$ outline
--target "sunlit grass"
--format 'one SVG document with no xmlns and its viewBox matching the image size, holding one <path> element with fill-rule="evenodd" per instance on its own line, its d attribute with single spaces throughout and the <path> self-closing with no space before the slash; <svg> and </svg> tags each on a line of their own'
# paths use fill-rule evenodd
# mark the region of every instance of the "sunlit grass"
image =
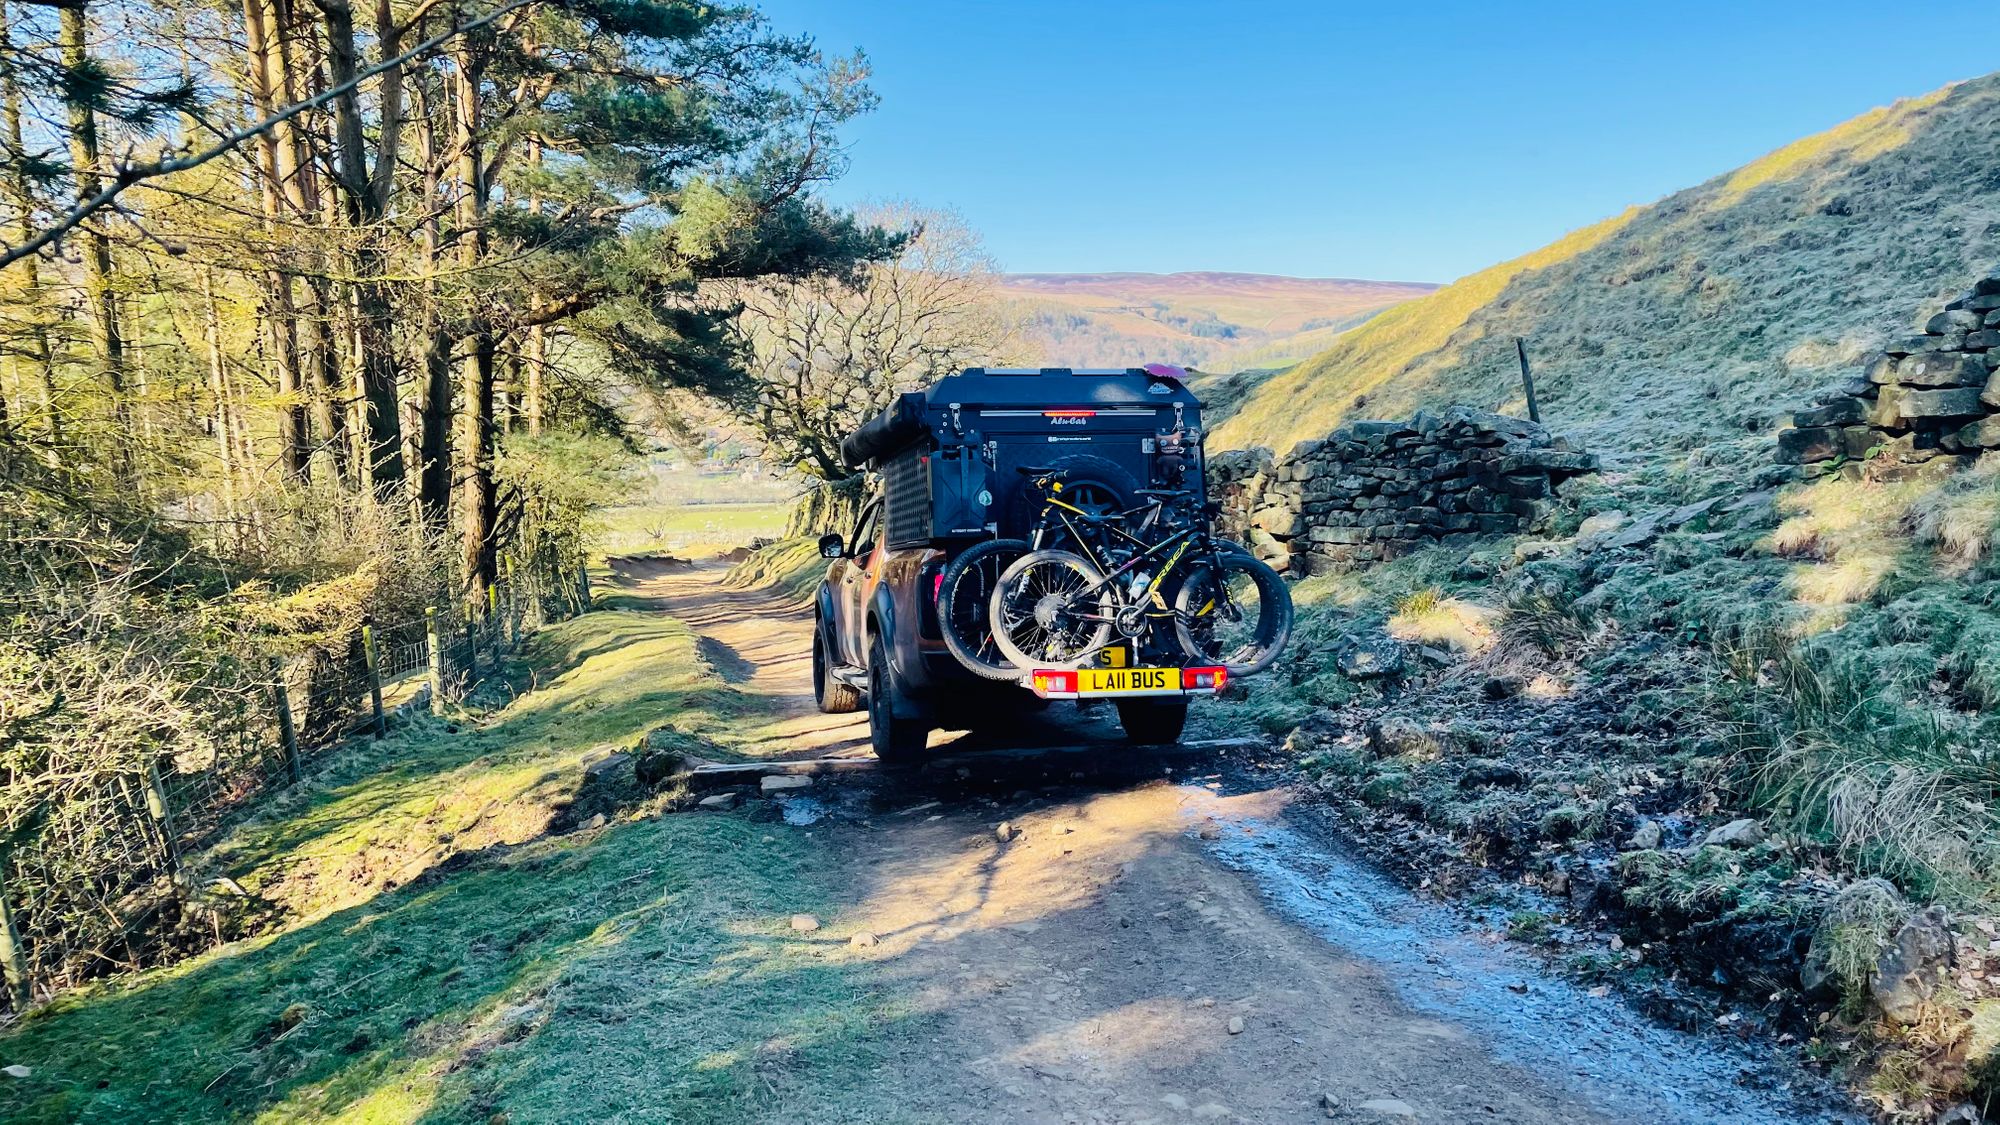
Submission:
<svg viewBox="0 0 2000 1125">
<path fill-rule="evenodd" d="M 468 715 L 449 724 L 426 716 L 405 721 L 383 743 L 358 742 L 328 756 L 307 785 L 285 792 L 236 830 L 208 863 L 304 917 L 354 904 L 416 875 L 453 853 L 529 839 L 544 831 L 556 806 L 574 795 L 584 754 L 605 743 L 633 746 L 648 729 L 671 718 L 722 725 L 741 708 L 733 693 L 715 680 L 697 652 L 694 634 L 678 621 L 650 613 L 602 611 L 550 627 L 534 637 L 525 655 L 527 683 L 541 685 L 488 715 Z"/>
<path fill-rule="evenodd" d="M 688 629 L 660 615 L 601 611 L 543 631 L 512 680 L 522 695 L 490 712 L 460 716 L 456 735 L 432 719 L 413 721 L 384 743 L 356 743 L 245 827 L 214 863 L 258 891 L 301 907 L 277 933 L 231 945 L 166 969 L 104 982 L 61 999 L 0 1037 L 0 1054 L 32 1074 L 0 1081 L 0 1120 L 460 1122 L 610 1119 L 727 1122 L 746 1120 L 900 1120 L 895 1107 L 878 1105 L 870 1080 L 912 1016 L 855 977 L 864 966 L 840 939 L 794 934 L 787 919 L 800 910 L 831 917 L 844 875 L 808 831 L 735 816 L 614 817 L 605 828 L 548 836 L 550 813 L 577 789 L 583 751 L 606 742 L 625 746 L 662 721 L 722 732 L 734 725 L 736 697 L 700 662 Z"/>
<path fill-rule="evenodd" d="M 1794 142 L 1740 168 L 1728 177 L 1716 202 L 1720 207 L 1732 204 L 1756 188 L 1778 181 L 1795 178 L 1817 167 L 1822 167 L 1836 159 L 1865 163 L 1909 142 L 1915 135 L 1915 121 L 1950 95 L 1954 87 L 1948 86 L 1922 96 L 1900 100 L 1891 106 L 1874 109 L 1827 131 Z"/>
<path fill-rule="evenodd" d="M 1445 595 L 1438 587 L 1422 588 L 1399 600 L 1387 623 L 1389 634 L 1402 641 L 1445 647 L 1458 652 L 1477 653 L 1491 647 L 1495 639 L 1494 625 L 1500 615 L 1496 609 Z"/>
<path fill-rule="evenodd" d="M 1586 227 L 1534 252 L 1468 276 L 1428 296 L 1390 308 L 1342 336 L 1329 349 L 1275 377 L 1253 394 L 1239 413 L 1214 430 L 1212 448 L 1246 448 L 1262 444 L 1282 454 L 1299 441 L 1321 436 L 1349 417 L 1382 417 L 1379 409 L 1357 410 L 1352 403 L 1356 396 L 1372 394 L 1388 385 L 1423 355 L 1442 347 L 1475 311 L 1497 297 L 1518 274 L 1562 261 L 1602 242 L 1638 213 L 1636 209 Z"/>
</svg>

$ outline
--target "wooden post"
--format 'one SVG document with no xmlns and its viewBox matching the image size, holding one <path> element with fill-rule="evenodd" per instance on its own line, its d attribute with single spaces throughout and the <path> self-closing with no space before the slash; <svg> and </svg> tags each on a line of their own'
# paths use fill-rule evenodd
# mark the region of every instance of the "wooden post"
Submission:
<svg viewBox="0 0 2000 1125">
<path fill-rule="evenodd" d="M 149 761 L 145 767 L 144 780 L 146 786 L 145 805 L 148 814 L 154 822 L 160 841 L 164 863 L 174 884 L 184 882 L 178 855 L 177 831 L 173 822 L 167 794 L 155 763 Z"/>
<path fill-rule="evenodd" d="M 427 607 L 425 613 L 429 684 L 431 692 L 430 709 L 434 715 L 442 715 L 444 707 L 444 682 L 442 640 L 435 607 Z"/>
<path fill-rule="evenodd" d="M 479 666 L 477 638 L 477 623 L 469 613 L 464 624 L 464 633 L 467 652 L 466 685 L 468 689 L 473 681 L 477 678 Z"/>
<path fill-rule="evenodd" d="M 507 647 L 510 652 L 518 650 L 520 638 L 519 631 L 519 616 L 512 558 L 508 558 L 505 565 L 504 580 L 507 591 L 505 614 Z"/>
<path fill-rule="evenodd" d="M 1529 360 L 1525 345 L 1525 338 L 1516 337 L 1517 353 L 1519 360 L 1528 413 L 1531 421 L 1540 423 L 1539 409 Z"/>
<path fill-rule="evenodd" d="M 489 663 L 496 668 L 500 662 L 501 648 L 499 613 L 499 582 L 487 586 L 486 624 L 489 653 Z"/>
<path fill-rule="evenodd" d="M 290 780 L 297 783 L 302 774 L 297 732 L 287 686 L 281 668 L 274 667 L 274 703 L 277 714 L 282 752 Z"/>
<path fill-rule="evenodd" d="M 365 664 L 370 688 L 374 736 L 378 741 L 386 736 L 386 720 L 379 657 L 376 639 L 372 627 L 372 623 L 364 622 L 361 631 Z"/>
<path fill-rule="evenodd" d="M 578 587 L 580 595 L 580 601 L 576 608 L 576 613 L 580 614 L 588 611 L 591 603 L 591 590 L 587 564 L 580 563 L 578 571 Z"/>
<path fill-rule="evenodd" d="M 25 949 L 22 942 L 5 879 L 7 865 L 12 855 L 0 850 L 0 972 L 4 972 L 4 981 L 16 1016 L 25 1012 L 32 1000 L 32 980 Z"/>
</svg>

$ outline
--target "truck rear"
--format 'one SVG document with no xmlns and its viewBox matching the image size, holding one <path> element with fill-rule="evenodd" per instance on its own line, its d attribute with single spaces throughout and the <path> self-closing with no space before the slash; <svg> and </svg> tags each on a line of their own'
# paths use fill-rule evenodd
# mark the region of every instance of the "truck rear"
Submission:
<svg viewBox="0 0 2000 1125">
<path fill-rule="evenodd" d="M 980 545 L 1022 540 L 1055 488 L 1068 509 L 1107 519 L 1171 488 L 1180 502 L 1203 507 L 1201 404 L 1177 378 L 1146 369 L 974 369 L 904 395 L 842 443 L 847 466 L 876 472 L 880 487 L 850 536 L 827 535 L 820 550 L 831 561 L 816 603 L 815 672 L 828 710 L 868 708 L 877 752 L 885 758 L 914 756 L 931 726 L 973 729 L 995 710 L 1018 710 L 1027 692 L 1044 699 L 1112 699 L 1135 742 L 1166 742 L 1178 737 L 1189 697 L 1216 692 L 1227 679 L 1220 668 L 1190 668 L 1127 637 L 1108 644 L 1083 666 L 1050 668 L 995 666 L 964 659 L 963 647 L 947 645 L 939 614 L 939 587 L 949 562 Z"/>
</svg>

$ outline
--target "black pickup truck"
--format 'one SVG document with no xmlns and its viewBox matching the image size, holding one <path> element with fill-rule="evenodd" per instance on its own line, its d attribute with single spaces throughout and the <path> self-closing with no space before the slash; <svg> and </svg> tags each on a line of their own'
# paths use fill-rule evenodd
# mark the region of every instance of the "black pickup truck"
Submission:
<svg viewBox="0 0 2000 1125">
<path fill-rule="evenodd" d="M 990 716 L 1080 696 L 1112 698 L 1130 739 L 1151 745 L 1178 739 L 1191 695 L 1212 693 L 1222 680 L 1203 678 L 1202 686 L 1165 685 L 1155 676 L 1106 674 L 1081 689 L 1076 680 L 1023 675 L 1011 684 L 972 674 L 946 645 L 939 624 L 938 591 L 946 566 L 959 552 L 982 541 L 1021 534 L 1034 516 L 1028 478 L 1045 469 L 1072 481 L 1070 501 L 1108 511 L 1124 508 L 1157 479 L 1162 450 L 1180 451 L 1175 435 L 1193 435 L 1194 466 L 1176 475 L 1200 490 L 1200 403 L 1178 379 L 1140 369 L 972 369 L 904 396 L 845 440 L 841 454 L 850 468 L 874 470 L 880 485 L 849 534 L 830 533 L 820 539 L 820 553 L 831 561 L 816 596 L 812 665 L 818 705 L 827 713 L 868 709 L 874 750 L 884 761 L 906 761 L 921 755 L 930 729 L 976 729 Z"/>
</svg>

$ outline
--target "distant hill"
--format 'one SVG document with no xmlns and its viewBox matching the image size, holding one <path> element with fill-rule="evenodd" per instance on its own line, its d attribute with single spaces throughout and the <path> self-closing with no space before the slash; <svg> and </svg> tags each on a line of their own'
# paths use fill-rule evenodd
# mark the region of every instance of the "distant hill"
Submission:
<svg viewBox="0 0 2000 1125">
<path fill-rule="evenodd" d="M 1638 207 L 1383 313 L 1293 369 L 1266 378 L 1215 435 L 1214 448 L 1267 445 L 1280 452 L 1352 418 L 1400 418 L 1419 407 L 1454 401 L 1522 413 L 1514 339 L 1528 337 L 1544 420 L 1626 461 L 1684 462 L 1695 449 L 1708 465 L 1766 458 L 1776 423 L 1812 389 L 1853 371 L 1885 339 L 1910 332 L 1912 311 L 1928 312 L 2000 260 L 2000 76 L 1988 76 L 1879 109 L 1651 205 Z"/>
<path fill-rule="evenodd" d="M 1334 337 L 1380 310 L 1435 290 L 1430 284 L 1213 272 L 1172 273 L 1009 274 L 1001 277 L 997 292 L 1021 327 L 1022 345 L 1029 362 L 1047 366 L 1122 366 L 1147 362 L 1165 362 L 1231 371 L 1250 366 L 1283 366 L 1324 348 Z"/>
</svg>

